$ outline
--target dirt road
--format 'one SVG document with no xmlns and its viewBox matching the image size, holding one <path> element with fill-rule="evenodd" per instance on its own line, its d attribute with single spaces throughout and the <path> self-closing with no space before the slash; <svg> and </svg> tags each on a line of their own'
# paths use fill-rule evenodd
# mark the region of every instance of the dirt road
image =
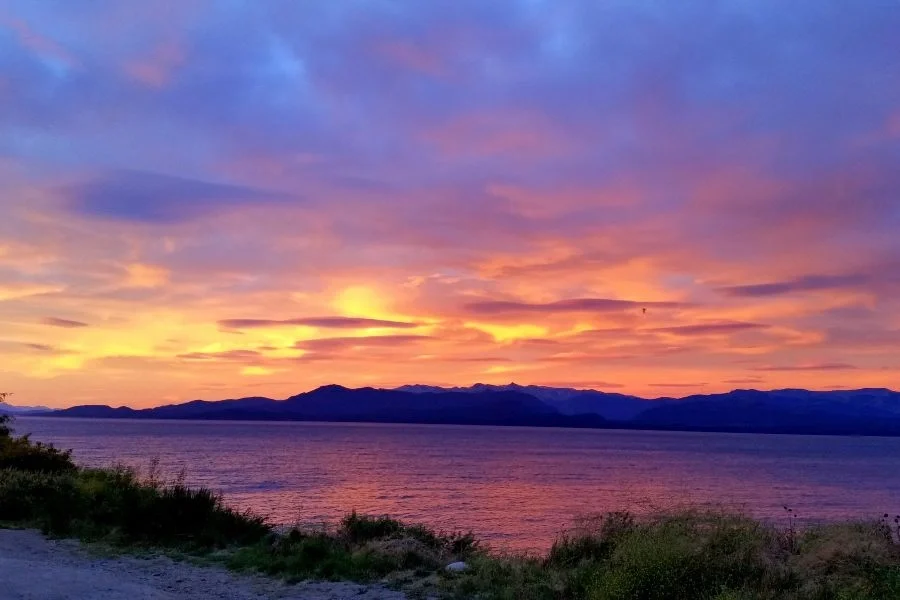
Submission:
<svg viewBox="0 0 900 600">
<path fill-rule="evenodd" d="M 403 594 L 377 586 L 365 586 L 349 583 L 311 583 L 288 585 L 260 577 L 239 576 L 220 568 L 196 566 L 162 557 L 140 558 L 126 556 L 108 557 L 93 555 L 75 541 L 46 540 L 39 532 L 0 529 L 0 600 L 260 600 L 267 599 L 290 600 L 407 600 Z"/>
</svg>

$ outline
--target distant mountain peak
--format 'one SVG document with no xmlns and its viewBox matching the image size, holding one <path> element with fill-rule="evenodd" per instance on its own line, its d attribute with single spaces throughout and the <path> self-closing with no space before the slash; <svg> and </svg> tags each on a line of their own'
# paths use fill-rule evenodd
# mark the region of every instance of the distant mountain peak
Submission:
<svg viewBox="0 0 900 600">
<path fill-rule="evenodd" d="M 0 414 L 22 414 L 32 412 L 50 411 L 50 408 L 43 406 L 21 406 L 9 404 L 10 403 L 0 402 Z"/>
<path fill-rule="evenodd" d="M 320 386 L 308 393 L 331 392 L 347 392 L 352 390 L 347 387 L 337 384 L 329 384 Z"/>
<path fill-rule="evenodd" d="M 213 401 L 196 401 L 141 410 L 124 407 L 80 406 L 49 413 L 58 416 L 112 418 L 227 419 L 371 422 L 589 427 L 611 427 L 742 432 L 900 435 L 900 393 L 881 388 L 821 391 L 794 389 L 771 390 L 741 389 L 715 394 L 696 394 L 681 398 L 663 398 L 652 400 L 629 395 L 592 390 L 519 384 L 513 382 L 503 385 L 477 383 L 468 387 L 444 387 L 415 384 L 392 389 L 366 387 L 350 388 L 338 384 L 326 385 L 281 401 L 260 397 Z"/>
</svg>

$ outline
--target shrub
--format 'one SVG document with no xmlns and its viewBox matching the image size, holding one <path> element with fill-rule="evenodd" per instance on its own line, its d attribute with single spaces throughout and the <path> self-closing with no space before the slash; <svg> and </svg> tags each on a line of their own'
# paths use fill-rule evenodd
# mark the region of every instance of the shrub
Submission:
<svg viewBox="0 0 900 600">
<path fill-rule="evenodd" d="M 47 531 L 65 531 L 81 504 L 74 476 L 68 473 L 60 474 L 5 469 L 0 472 L 0 520 L 10 522 L 20 522 L 33 525 Z"/>
<path fill-rule="evenodd" d="M 140 481 L 134 471 L 122 468 L 107 469 L 84 469 L 77 480 L 80 493 L 86 504 L 79 526 L 83 535 L 90 537 L 103 537 L 112 531 L 122 542 L 146 544 L 209 547 L 256 543 L 270 531 L 264 519 L 225 506 L 221 496 L 205 488 L 191 489 L 179 483 L 165 484 L 153 481 Z"/>
<path fill-rule="evenodd" d="M 32 472 L 10 469 L 0 471 L 0 520 L 29 523 L 55 535 L 75 535 L 90 539 L 103 539 L 117 543 L 205 548 L 255 543 L 268 533 L 269 529 L 263 519 L 225 507 L 220 496 L 204 488 L 190 489 L 180 485 L 150 484 L 139 480 L 133 472 L 126 469 L 89 469 L 62 473 Z"/>
<path fill-rule="evenodd" d="M 487 600 L 553 600 L 579 597 L 570 594 L 566 573 L 561 570 L 546 568 L 545 561 L 538 558 L 525 556 L 499 556 L 477 555 L 468 562 L 469 569 L 459 574 L 445 576 L 442 582 L 443 591 L 453 598 L 463 599 L 480 598 Z"/>
<path fill-rule="evenodd" d="M 71 451 L 61 451 L 50 445 L 39 442 L 32 442 L 28 435 L 17 437 L 13 436 L 9 425 L 12 419 L 7 415 L 0 415 L 0 469 L 18 469 L 26 471 L 59 472 L 74 471 L 77 466 L 71 461 Z"/>
<path fill-rule="evenodd" d="M 743 517 L 711 513 L 687 512 L 679 514 L 660 516 L 637 526 L 622 537 L 607 561 L 599 566 L 588 592 L 588 597 L 597 600 L 661 600 L 673 598 L 711 598 L 723 591 L 748 586 L 759 589 L 771 575 L 769 558 L 776 542 L 769 531 L 757 522 Z"/>
<path fill-rule="evenodd" d="M 900 549 L 894 541 L 891 532 L 876 522 L 851 522 L 816 526 L 809 529 L 800 536 L 797 553 L 789 558 L 790 565 L 802 583 L 801 592 L 804 597 L 815 598 L 900 598 Z"/>
<path fill-rule="evenodd" d="M 369 542 L 393 539 L 407 539 L 417 541 L 424 550 L 446 559 L 462 559 L 479 551 L 480 543 L 472 533 L 454 532 L 448 533 L 435 531 L 423 525 L 407 525 L 386 516 L 376 517 L 358 514 L 354 511 L 342 519 L 337 534 L 352 545 L 364 545 Z"/>
<path fill-rule="evenodd" d="M 396 520 L 386 517 L 376 517 L 359 515 L 354 511 L 342 519 L 338 533 L 352 543 L 357 544 L 396 535 L 403 531 L 403 524 Z"/>
<path fill-rule="evenodd" d="M 572 532 L 565 533 L 556 540 L 550 550 L 547 559 L 547 565 L 553 567 L 574 567 L 580 564 L 599 561 L 608 557 L 613 551 L 621 539 L 632 532 L 635 526 L 635 520 L 632 514 L 624 512 L 612 512 L 598 518 L 582 520 L 576 529 Z"/>
</svg>

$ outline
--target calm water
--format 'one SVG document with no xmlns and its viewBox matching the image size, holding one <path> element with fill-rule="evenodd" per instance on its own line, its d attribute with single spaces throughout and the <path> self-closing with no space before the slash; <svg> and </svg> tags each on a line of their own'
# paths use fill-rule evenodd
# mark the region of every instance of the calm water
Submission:
<svg viewBox="0 0 900 600">
<path fill-rule="evenodd" d="M 19 418 L 16 430 L 72 450 L 80 464 L 105 465 L 116 462 L 144 468 L 155 457 L 166 474 L 186 473 L 188 482 L 222 490 L 231 504 L 251 508 L 284 523 L 333 521 L 352 509 L 453 529 L 471 529 L 496 545 L 519 549 L 541 549 L 580 515 L 611 510 L 644 510 L 689 502 L 736 505 L 761 518 L 783 519 L 785 504 L 807 519 L 824 520 L 845 517 L 873 517 L 900 512 L 900 438 L 869 438 L 412 425 L 91 420 Z"/>
</svg>

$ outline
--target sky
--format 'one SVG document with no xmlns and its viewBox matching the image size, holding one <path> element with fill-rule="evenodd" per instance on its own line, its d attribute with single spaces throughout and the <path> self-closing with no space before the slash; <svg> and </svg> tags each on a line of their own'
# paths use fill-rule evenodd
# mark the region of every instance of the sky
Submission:
<svg viewBox="0 0 900 600">
<path fill-rule="evenodd" d="M 14 392 L 14 403 L 59 406 L 86 403 L 146 406 L 175 401 L 262 395 L 280 398 L 324 384 L 362 385 L 517 383 L 575 386 L 656 397 L 743 389 L 900 387 L 900 2 L 893 0 L 427 0 L 187 0 L 151 2 L 5 0 L 0 6 L 0 390 Z"/>
</svg>

